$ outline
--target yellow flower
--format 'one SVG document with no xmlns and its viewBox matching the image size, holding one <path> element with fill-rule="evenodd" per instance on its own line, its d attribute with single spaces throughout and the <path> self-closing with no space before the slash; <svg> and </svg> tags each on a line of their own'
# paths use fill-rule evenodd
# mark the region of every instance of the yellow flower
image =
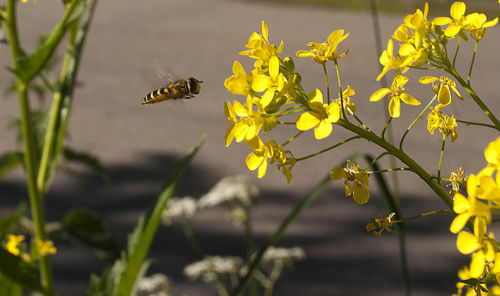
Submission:
<svg viewBox="0 0 500 296">
<path fill-rule="evenodd" d="M 309 42 L 308 45 L 311 49 L 310 51 L 300 50 L 295 54 L 299 57 L 311 57 L 315 61 L 321 64 L 325 64 L 327 60 L 335 60 L 343 57 L 347 55 L 348 51 L 344 52 L 345 53 L 339 55 L 337 52 L 337 48 L 340 43 L 349 36 L 349 32 L 344 36 L 344 30 L 338 30 L 331 33 L 327 39 L 327 43 L 321 43 Z"/>
<path fill-rule="evenodd" d="M 337 122 L 340 118 L 340 106 L 335 102 L 333 102 L 328 105 L 323 103 L 323 97 L 320 91 L 317 89 L 309 94 L 308 104 L 312 111 L 303 113 L 299 116 L 296 122 L 297 129 L 304 131 L 314 128 L 315 138 L 318 139 L 322 139 L 328 137 L 332 131 L 332 123 Z"/>
<path fill-rule="evenodd" d="M 446 17 L 438 17 L 433 20 L 432 23 L 439 26 L 448 25 L 448 26 L 444 32 L 444 35 L 449 39 L 454 38 L 458 33 L 463 39 L 468 40 L 467 36 L 464 34 L 463 30 L 476 30 L 480 29 L 481 25 L 486 19 L 480 24 L 482 17 L 480 17 L 478 13 L 475 13 L 465 16 L 466 6 L 465 2 L 457 2 L 459 1 L 453 3 L 450 9 L 450 14 L 452 18 Z M 488 24 L 488 26 L 492 26 L 495 24 Z"/>
<path fill-rule="evenodd" d="M 57 250 L 56 249 L 53 245 L 53 242 L 50 240 L 46 240 L 42 241 L 40 240 L 36 240 L 36 244 L 39 256 L 46 256 L 51 254 L 55 254 Z"/>
<path fill-rule="evenodd" d="M 406 72 L 408 68 L 407 68 L 411 63 L 411 57 L 408 58 L 403 56 L 398 55 L 394 55 L 393 50 L 393 43 L 392 39 L 389 39 L 386 50 L 382 53 L 379 59 L 380 64 L 384 66 L 383 70 L 378 76 L 376 80 L 379 81 L 389 70 L 394 69 L 402 69 L 402 73 Z"/>
<path fill-rule="evenodd" d="M 255 151 L 249 154 L 246 159 L 246 163 L 249 170 L 254 170 L 258 168 L 258 178 L 262 178 L 266 174 L 267 166 L 267 159 L 273 157 L 274 153 L 274 149 L 273 145 L 269 141 L 264 145 L 260 138 L 257 136 L 249 140 L 244 140 L 251 148 L 255 150 Z"/>
<path fill-rule="evenodd" d="M 498 171 L 500 168 L 500 137 L 496 140 L 492 142 L 491 142 L 485 150 L 484 153 L 485 158 L 488 162 L 488 166 L 480 172 L 480 175 L 487 175 L 491 176 L 494 172 L 496 170 Z"/>
<path fill-rule="evenodd" d="M 450 178 L 450 182 L 452 182 L 446 187 L 451 187 L 450 194 L 451 195 L 453 195 L 460 192 L 460 186 L 466 182 L 466 178 L 463 177 L 465 172 L 464 171 L 461 166 L 457 171 L 455 174 L 455 172 L 451 172 Z"/>
<path fill-rule="evenodd" d="M 457 215 L 452 222 L 450 226 L 450 231 L 453 233 L 457 233 L 462 230 L 465 225 L 472 216 L 481 217 L 485 219 L 489 223 L 491 220 L 491 214 L 490 209 L 488 205 L 477 200 L 476 197 L 476 193 L 479 179 L 475 175 L 471 174 L 468 178 L 467 183 L 467 188 L 468 198 L 459 193 L 454 196 L 454 200 L 453 209 Z"/>
<path fill-rule="evenodd" d="M 371 218 L 372 222 L 367 225 L 366 228 L 368 232 L 369 232 L 373 231 L 375 232 L 373 232 L 376 236 L 381 237 L 381 233 L 385 230 L 392 233 L 396 234 L 396 231 L 391 228 L 392 226 L 392 222 L 391 220 L 395 214 L 396 213 L 391 213 L 388 217 L 384 219 L 380 218 Z M 374 230 L 379 229 L 378 231 L 374 231 Z"/>
<path fill-rule="evenodd" d="M 19 235 L 7 234 L 7 241 L 8 239 L 6 246 L 7 251 L 14 255 L 18 256 L 20 254 L 20 250 L 19 247 L 22 242 L 25 238 L 25 236 L 23 235 Z"/>
<path fill-rule="evenodd" d="M 342 92 L 342 94 L 344 110 L 347 114 L 352 115 L 355 113 L 356 109 L 356 105 L 352 102 L 350 97 L 355 95 L 355 91 L 349 86 L 348 85 L 347 89 Z M 338 98 L 334 101 L 340 106 L 338 107 L 342 107 L 341 104 L 341 100 L 342 99 Z"/>
<path fill-rule="evenodd" d="M 474 225 L 474 235 L 465 231 L 459 232 L 457 239 L 457 247 L 460 252 L 464 254 L 468 254 L 473 253 L 470 265 L 470 277 L 477 278 L 483 275 L 486 262 L 494 262 L 496 255 L 498 246 L 492 233 L 488 236 L 485 235 L 486 229 L 486 223 L 484 219 L 480 217 L 476 217 Z"/>
<path fill-rule="evenodd" d="M 447 137 L 451 134 L 451 141 L 453 142 L 457 139 L 457 134 L 455 128 L 457 126 L 456 119 L 445 114 L 438 109 L 439 104 L 435 109 L 431 107 L 431 111 L 428 116 L 428 123 L 427 128 L 431 135 L 433 135 L 436 128 L 438 128 L 441 133 Z"/>
<path fill-rule="evenodd" d="M 257 59 L 256 64 L 260 66 L 266 65 L 269 60 L 272 56 L 277 56 L 282 51 L 283 45 L 283 40 L 278 49 L 276 46 L 271 44 L 268 39 L 268 28 L 266 23 L 262 20 L 262 35 L 255 32 L 250 36 L 248 44 L 245 46 L 250 49 L 239 53 L 242 55 L 246 55 L 252 58 Z"/>
<path fill-rule="evenodd" d="M 345 168 L 336 167 L 330 171 L 330 178 L 334 180 L 345 179 L 344 184 L 346 197 L 352 195 L 355 202 L 361 205 L 366 203 L 369 199 L 370 193 L 369 195 L 368 173 L 360 171 L 360 168 L 356 162 L 348 160 Z"/>
<path fill-rule="evenodd" d="M 253 110 L 252 104 L 253 100 L 249 95 L 244 106 L 239 101 L 234 101 L 233 105 L 229 102 L 224 102 L 224 110 L 227 120 L 232 123 L 226 131 L 225 138 L 226 147 L 230 145 L 234 138 L 238 143 L 244 140 L 249 140 L 257 136 L 260 131 L 263 127 L 265 132 L 270 130 L 276 126 L 277 120 L 275 117 L 269 116 L 263 116 L 264 112 L 260 107 L 258 111 Z"/>
<path fill-rule="evenodd" d="M 252 85 L 252 89 L 257 92 L 261 92 L 266 91 L 260 100 L 260 105 L 264 108 L 268 106 L 271 102 L 274 97 L 276 91 L 281 92 L 285 84 L 286 80 L 284 76 L 280 71 L 280 62 L 278 56 L 272 56 L 269 60 L 269 76 L 261 74 L 256 75 L 253 80 Z"/>
<path fill-rule="evenodd" d="M 400 102 L 402 101 L 409 105 L 420 105 L 420 102 L 410 95 L 406 93 L 404 86 L 407 82 L 409 78 L 399 75 L 394 78 L 391 89 L 385 88 L 380 89 L 373 93 L 370 97 L 370 101 L 378 101 L 386 95 L 390 93 L 390 97 L 389 110 L 390 116 L 394 118 L 400 116 Z"/>
<path fill-rule="evenodd" d="M 235 74 L 225 80 L 224 85 L 228 90 L 230 92 L 234 94 L 241 95 L 248 95 L 250 94 L 253 77 L 253 73 L 249 74 L 246 73 L 241 64 L 236 60 L 233 65 L 233 73 Z"/>
<path fill-rule="evenodd" d="M 481 40 L 484 36 L 486 28 L 492 27 L 496 25 L 498 21 L 498 17 L 492 20 L 487 22 L 487 18 L 485 14 L 479 13 L 474 13 L 467 16 L 465 24 L 466 23 L 465 27 L 469 32 L 471 37 L 477 40 Z"/>
<path fill-rule="evenodd" d="M 439 78 L 431 76 L 424 76 L 419 79 L 420 84 L 427 84 L 432 83 L 432 87 L 434 91 L 438 96 L 438 100 L 440 104 L 435 108 L 437 109 L 443 107 L 451 103 L 451 96 L 450 87 L 455 94 L 459 99 L 463 100 L 463 98 L 460 94 L 456 88 L 456 85 L 454 81 L 444 76 L 442 76 Z"/>
<path fill-rule="evenodd" d="M 23 4 L 24 3 L 28 2 L 28 0 L 22 0 Z M 37 1 L 38 0 L 33 0 L 33 3 L 36 3 Z"/>
</svg>

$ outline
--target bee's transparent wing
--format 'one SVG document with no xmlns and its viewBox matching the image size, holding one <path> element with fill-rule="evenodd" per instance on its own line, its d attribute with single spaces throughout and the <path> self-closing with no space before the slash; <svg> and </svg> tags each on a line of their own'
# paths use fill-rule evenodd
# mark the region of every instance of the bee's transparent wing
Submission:
<svg viewBox="0 0 500 296">
<path fill-rule="evenodd" d="M 155 58 L 153 62 L 154 62 L 154 67 L 157 74 L 159 78 L 163 80 L 167 80 L 168 82 L 172 82 L 176 80 L 176 79 L 173 75 L 168 72 L 162 63 L 159 59 Z"/>
</svg>

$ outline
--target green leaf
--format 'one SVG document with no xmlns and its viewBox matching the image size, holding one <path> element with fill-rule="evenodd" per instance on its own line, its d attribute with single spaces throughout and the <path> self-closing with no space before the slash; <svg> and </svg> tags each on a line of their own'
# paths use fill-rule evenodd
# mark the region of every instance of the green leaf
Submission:
<svg viewBox="0 0 500 296">
<path fill-rule="evenodd" d="M 268 241 L 267 241 L 265 246 L 261 248 L 257 254 L 251 262 L 247 271 L 245 275 L 239 282 L 236 288 L 229 294 L 234 296 L 239 295 L 252 276 L 253 272 L 259 264 L 262 257 L 268 248 L 276 243 L 281 237 L 284 233 L 287 228 L 301 215 L 303 211 L 313 203 L 327 188 L 332 180 L 331 180 L 329 174 L 317 185 L 312 189 L 312 191 L 299 201 L 299 202 L 286 218 L 282 222 L 281 224 Z"/>
<path fill-rule="evenodd" d="M 23 159 L 24 157 L 22 152 L 15 151 L 11 151 L 6 153 L 1 156 L 0 157 L 0 177 L 1 177 L 12 170 L 21 165 L 23 165 Z"/>
<path fill-rule="evenodd" d="M 0 220 L 0 242 L 5 237 L 6 233 L 10 231 L 10 230 L 18 225 L 21 218 L 25 216 L 26 216 L 27 209 L 27 205 L 25 203 L 21 203 L 18 208 L 17 212 L 10 214 L 4 215 Z M 0 295 L 4 295 L 2 294 L 0 293 Z"/>
<path fill-rule="evenodd" d="M 203 136 L 195 146 L 193 146 L 188 154 L 176 167 L 170 179 L 165 188 L 158 197 L 155 203 L 146 216 L 139 223 L 132 235 L 129 236 L 129 243 L 128 256 L 125 268 L 119 279 L 116 291 L 113 295 L 120 296 L 129 296 L 136 282 L 153 239 L 161 219 L 162 214 L 168 201 L 173 194 L 176 187 L 188 165 L 205 140 L 206 136 Z"/>
<path fill-rule="evenodd" d="M 83 244 L 97 252 L 98 254 L 109 262 L 114 262 L 120 257 L 120 247 L 115 237 L 107 228 L 100 217 L 88 210 L 73 210 L 64 217 L 63 224 L 64 229 L 70 236 L 70 237 L 78 242 Z"/>
<path fill-rule="evenodd" d="M 67 7 L 65 14 L 61 20 L 49 34 L 44 42 L 37 49 L 32 55 L 21 57 L 18 62 L 18 66 L 15 70 L 16 75 L 23 81 L 28 82 L 32 80 L 37 75 L 38 75 L 48 61 L 63 38 L 70 22 L 83 13 L 84 9 L 74 9 L 79 7 L 81 0 L 73 0 Z"/>
<path fill-rule="evenodd" d="M 0 272 L 2 273 L 10 279 L 20 284 L 24 287 L 31 289 L 31 290 L 42 291 L 43 289 L 38 281 L 37 276 L 37 270 L 35 265 L 27 262 L 23 260 L 19 257 L 12 254 L 6 250 L 2 247 L 0 247 Z"/>
<path fill-rule="evenodd" d="M 95 156 L 89 153 L 83 152 L 78 152 L 69 148 L 65 147 L 63 150 L 63 156 L 66 161 L 80 163 L 85 165 L 99 173 L 102 179 L 106 180 L 110 179 L 108 173 L 101 161 Z"/>
<path fill-rule="evenodd" d="M 17 296 L 21 296 L 21 286 L 8 278 L 1 273 L 0 274 L 0 295 Z"/>
</svg>

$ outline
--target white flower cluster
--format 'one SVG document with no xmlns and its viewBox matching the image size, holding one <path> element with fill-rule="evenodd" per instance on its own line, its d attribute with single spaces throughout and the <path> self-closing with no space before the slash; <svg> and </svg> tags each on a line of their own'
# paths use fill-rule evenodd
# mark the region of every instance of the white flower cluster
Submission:
<svg viewBox="0 0 500 296">
<path fill-rule="evenodd" d="M 139 296 L 167 296 L 172 295 L 169 293 L 170 289 L 170 283 L 167 276 L 163 274 L 158 273 L 147 277 L 145 277 L 140 280 L 137 286 L 136 295 Z"/>
<path fill-rule="evenodd" d="M 279 263 L 287 265 L 292 263 L 296 261 L 302 260 L 305 258 L 305 254 L 304 250 L 300 247 L 286 248 L 273 247 L 269 247 L 264 254 L 262 258 L 262 264 L 270 264 L 275 265 L 273 264 Z"/>
<path fill-rule="evenodd" d="M 237 274 L 244 263 L 242 258 L 238 257 L 228 256 L 223 257 L 219 256 L 209 256 L 200 261 L 195 262 L 188 265 L 184 268 L 184 274 L 188 277 L 193 280 L 201 277 L 205 282 L 212 282 L 224 275 L 232 275 Z"/>
<path fill-rule="evenodd" d="M 243 206 L 250 206 L 255 198 L 260 194 L 256 186 L 248 184 L 248 177 L 241 175 L 239 176 L 235 176 L 225 177 L 220 181 L 206 194 L 200 198 L 199 203 L 200 208 L 214 207 L 223 203 L 234 202 Z"/>
<path fill-rule="evenodd" d="M 167 206 L 165 210 L 162 214 L 162 219 L 165 225 L 170 225 L 174 219 L 178 219 L 181 218 L 189 220 L 193 217 L 197 209 L 197 204 L 195 199 L 189 196 L 183 198 L 173 197 L 168 201 Z"/>
</svg>

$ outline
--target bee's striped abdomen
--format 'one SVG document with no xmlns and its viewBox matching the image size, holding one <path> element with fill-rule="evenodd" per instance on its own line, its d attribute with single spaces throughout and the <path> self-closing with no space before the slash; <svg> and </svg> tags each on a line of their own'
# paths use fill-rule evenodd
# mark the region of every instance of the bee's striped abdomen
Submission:
<svg viewBox="0 0 500 296">
<path fill-rule="evenodd" d="M 143 104 L 148 104 L 157 103 L 165 100 L 170 99 L 170 92 L 168 88 L 160 88 L 153 91 L 143 98 L 142 103 Z"/>
</svg>

